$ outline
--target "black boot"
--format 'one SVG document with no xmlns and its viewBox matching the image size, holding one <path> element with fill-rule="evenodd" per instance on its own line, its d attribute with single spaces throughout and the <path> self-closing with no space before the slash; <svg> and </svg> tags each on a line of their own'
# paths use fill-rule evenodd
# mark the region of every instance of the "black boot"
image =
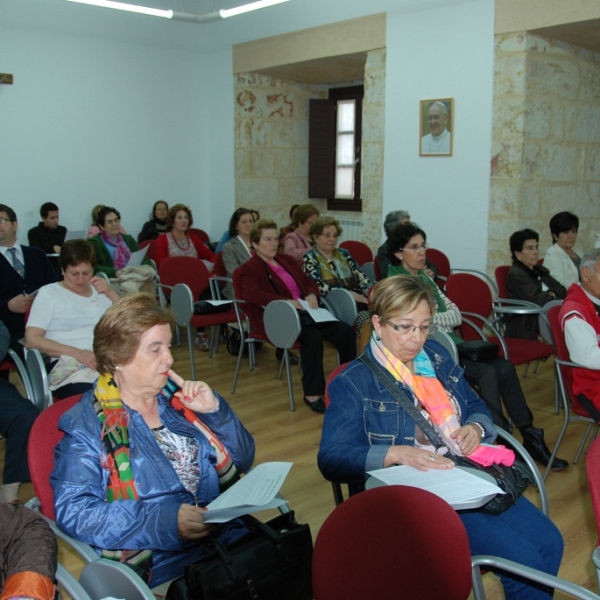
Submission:
<svg viewBox="0 0 600 600">
<path fill-rule="evenodd" d="M 543 430 L 532 426 L 520 428 L 523 438 L 523 446 L 529 453 L 533 459 L 547 467 L 552 453 L 545 444 Z M 553 470 L 561 470 L 565 469 L 569 466 L 568 462 L 555 456 L 551 468 Z"/>
</svg>

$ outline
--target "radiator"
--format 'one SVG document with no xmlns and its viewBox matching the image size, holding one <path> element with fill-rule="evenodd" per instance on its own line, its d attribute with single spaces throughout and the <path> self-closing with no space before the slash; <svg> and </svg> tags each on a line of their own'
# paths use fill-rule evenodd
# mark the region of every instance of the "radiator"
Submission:
<svg viewBox="0 0 600 600">
<path fill-rule="evenodd" d="M 340 242 L 346 240 L 363 241 L 362 237 L 363 227 L 363 222 L 359 220 L 342 219 L 338 219 L 340 224 L 343 229 L 343 233 L 339 239 Z"/>
</svg>

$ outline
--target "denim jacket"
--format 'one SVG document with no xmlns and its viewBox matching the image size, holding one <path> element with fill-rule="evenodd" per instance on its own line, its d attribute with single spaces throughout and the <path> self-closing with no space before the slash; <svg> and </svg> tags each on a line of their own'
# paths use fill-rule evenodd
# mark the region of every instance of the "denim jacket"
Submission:
<svg viewBox="0 0 600 600">
<path fill-rule="evenodd" d="M 328 385 L 328 394 L 331 400 L 325 416 L 318 458 L 318 465 L 323 475 L 329 480 L 348 481 L 364 480 L 366 471 L 383 468 L 388 447 L 394 445 L 414 445 L 415 424 L 371 370 L 359 360 L 355 360 Z M 437 378 L 445 388 L 453 394 L 461 409 L 461 423 L 478 422 L 484 426 L 486 433 L 486 442 L 492 442 L 496 436 L 494 425 L 484 401 L 478 397 L 465 380 L 463 369 L 454 363 L 445 349 L 437 342 L 428 339 L 424 347 L 436 372 Z M 398 381 L 397 385 L 411 398 L 415 399 L 409 387 Z M 369 346 L 364 351 L 374 359 Z"/>
<path fill-rule="evenodd" d="M 195 495 L 185 489 L 171 464 L 158 445 L 154 435 L 139 413 L 126 407 L 129 417 L 130 458 L 139 500 L 123 500 L 107 503 L 108 472 L 103 466 L 105 451 L 100 435 L 100 422 L 93 408 L 94 397 L 92 390 L 60 418 L 59 428 L 66 433 L 55 449 L 55 466 L 50 478 L 53 490 L 57 525 L 68 534 L 97 548 L 114 549 L 153 549 L 153 566 L 151 586 L 183 574 L 183 567 L 201 556 L 206 550 L 203 544 L 182 539 L 178 534 L 178 512 L 182 503 L 204 506 L 219 495 L 219 483 L 215 468 L 216 456 L 206 437 L 192 424 L 179 415 L 162 396 L 158 396 L 160 417 L 164 425 L 175 433 L 197 439 L 199 446 L 200 481 Z M 218 397 L 220 403 L 218 412 L 198 415 L 225 445 L 239 471 L 244 473 L 251 467 L 254 457 L 254 440 L 222 397 Z M 221 527 L 217 535 L 224 544 L 238 537 L 239 522 L 234 521 Z"/>
</svg>

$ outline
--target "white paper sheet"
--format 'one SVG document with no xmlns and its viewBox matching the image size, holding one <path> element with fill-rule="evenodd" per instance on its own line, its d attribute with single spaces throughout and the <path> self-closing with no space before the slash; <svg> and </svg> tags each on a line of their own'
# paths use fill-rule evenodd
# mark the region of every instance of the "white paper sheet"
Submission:
<svg viewBox="0 0 600 600">
<path fill-rule="evenodd" d="M 146 246 L 140 250 L 132 252 L 129 260 L 127 264 L 128 267 L 133 267 L 140 266 L 148 250 L 149 246 Z"/>
<path fill-rule="evenodd" d="M 306 310 L 316 323 L 322 322 L 333 321 L 339 321 L 328 309 L 322 308 L 312 309 L 307 301 L 303 300 L 298 300 L 301 306 Z"/>
<path fill-rule="evenodd" d="M 465 503 L 482 500 L 481 505 L 499 493 L 504 493 L 502 489 L 493 483 L 460 467 L 456 467 L 446 470 L 430 469 L 426 471 L 421 471 L 409 466 L 402 465 L 371 471 L 368 474 L 387 485 L 406 485 L 427 490 L 443 499 L 456 508 Z"/>
<path fill-rule="evenodd" d="M 204 515 L 204 521 L 208 523 L 221 523 L 240 516 L 269 508 L 275 508 L 286 503 L 283 499 L 275 498 L 290 470 L 293 463 L 289 462 L 271 462 L 258 465 L 206 507 L 207 511 Z"/>
</svg>

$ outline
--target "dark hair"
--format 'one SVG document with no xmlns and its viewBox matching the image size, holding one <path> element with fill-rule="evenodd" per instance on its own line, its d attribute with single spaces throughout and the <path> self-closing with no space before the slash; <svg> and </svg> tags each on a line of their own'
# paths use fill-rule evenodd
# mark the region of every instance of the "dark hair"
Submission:
<svg viewBox="0 0 600 600">
<path fill-rule="evenodd" d="M 16 214 L 13 209 L 4 204 L 0 204 L 0 212 L 5 212 L 7 215 L 8 219 L 9 219 L 13 222 L 17 221 L 17 217 Z"/>
<path fill-rule="evenodd" d="M 155 213 L 156 209 L 159 204 L 164 204 L 166 207 L 168 211 L 169 207 L 167 201 L 162 200 L 158 200 L 154 203 L 152 211 L 150 215 L 150 219 L 152 220 L 156 218 Z"/>
<path fill-rule="evenodd" d="M 294 221 L 294 213 L 297 208 L 298 208 L 299 204 L 293 204 L 290 209 L 289 214 L 290 220 Z"/>
<path fill-rule="evenodd" d="M 403 249 L 413 236 L 421 235 L 425 242 L 427 238 L 424 231 L 417 225 L 411 222 L 410 223 L 398 224 L 392 229 L 388 238 L 388 257 L 393 265 L 397 265 L 400 264 L 400 260 L 395 255 L 395 253 Z"/>
<path fill-rule="evenodd" d="M 260 219 L 256 221 L 250 233 L 250 239 L 251 243 L 259 244 L 262 234 L 263 230 L 272 229 L 278 232 L 278 228 L 276 222 L 270 219 Z"/>
<path fill-rule="evenodd" d="M 156 325 L 172 325 L 174 321 L 174 315 L 171 309 L 161 307 L 151 295 L 142 293 L 125 295 L 118 299 L 102 316 L 94 328 L 94 336 L 93 349 L 97 362 L 98 371 L 103 374 L 107 372 L 114 374 L 116 367 L 128 364 L 133 360 L 139 348 L 141 338 L 144 333 Z"/>
<path fill-rule="evenodd" d="M 231 238 L 237 237 L 237 232 L 236 227 L 238 223 L 242 216 L 246 214 L 250 214 L 254 221 L 253 213 L 250 209 L 242 208 L 238 208 L 232 215 L 230 219 L 228 232 Z"/>
<path fill-rule="evenodd" d="M 567 211 L 563 211 L 554 215 L 549 222 L 550 229 L 552 236 L 552 244 L 556 243 L 558 235 L 561 233 L 568 232 L 574 229 L 577 233 L 579 225 L 579 220 L 577 216 L 572 213 Z"/>
<path fill-rule="evenodd" d="M 510 237 L 509 244 L 510 242 L 510 249 L 513 261 L 519 260 L 516 257 L 515 252 L 522 252 L 525 242 L 530 239 L 534 239 L 539 243 L 539 234 L 533 230 L 526 227 L 525 229 L 514 232 Z"/>
<path fill-rule="evenodd" d="M 94 248 L 90 243 L 83 239 L 68 240 L 62 245 L 60 254 L 58 260 L 58 264 L 64 272 L 68 266 L 75 266 L 84 263 L 90 263 L 93 268 L 96 263 L 96 257 Z"/>
<path fill-rule="evenodd" d="M 43 219 L 47 217 L 49 212 L 54 211 L 58 211 L 59 209 L 57 205 L 55 203 L 51 202 L 47 202 L 43 204 L 42 204 L 40 208 L 40 215 Z"/>
<path fill-rule="evenodd" d="M 104 206 L 99 210 L 97 217 L 97 225 L 104 227 L 106 217 L 111 213 L 115 213 L 120 221 L 121 215 L 114 207 Z"/>
<path fill-rule="evenodd" d="M 168 212 L 166 227 L 166 231 L 168 232 L 172 230 L 175 219 L 178 212 L 183 211 L 187 213 L 188 219 L 188 229 L 192 226 L 193 222 L 193 218 L 192 213 L 190 208 L 183 204 L 179 203 L 170 208 Z"/>
</svg>

